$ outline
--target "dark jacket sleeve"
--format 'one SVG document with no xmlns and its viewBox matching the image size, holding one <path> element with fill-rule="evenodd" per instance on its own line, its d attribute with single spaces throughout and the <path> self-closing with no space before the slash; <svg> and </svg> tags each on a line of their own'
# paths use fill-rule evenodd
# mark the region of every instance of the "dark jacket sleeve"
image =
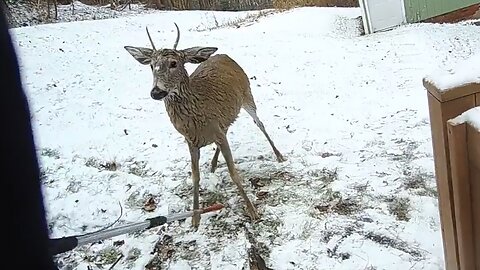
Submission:
<svg viewBox="0 0 480 270">
<path fill-rule="evenodd" d="M 2 222 L 6 223 L 6 230 L 1 232 L 9 240 L 3 245 L 6 253 L 1 254 L 7 264 L 13 264 L 11 269 L 56 269 L 48 250 L 48 232 L 39 175 L 39 170 L 30 120 L 30 114 L 27 101 L 22 87 L 17 58 L 7 26 L 4 7 L 0 2 L 1 15 L 0 22 L 0 99 L 1 103 L 0 108 L 1 159 L 0 166 L 4 168 L 0 169 L 2 188 L 0 189 L 3 194 L 2 203 Z"/>
</svg>

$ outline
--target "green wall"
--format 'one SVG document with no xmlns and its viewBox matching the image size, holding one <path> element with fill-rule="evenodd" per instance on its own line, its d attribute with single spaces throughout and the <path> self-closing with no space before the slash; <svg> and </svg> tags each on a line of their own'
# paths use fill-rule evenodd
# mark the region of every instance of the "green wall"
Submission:
<svg viewBox="0 0 480 270">
<path fill-rule="evenodd" d="M 416 22 L 433 17 L 440 15 L 472 5 L 480 3 L 480 0 L 404 0 L 407 20 L 408 23 Z"/>
</svg>

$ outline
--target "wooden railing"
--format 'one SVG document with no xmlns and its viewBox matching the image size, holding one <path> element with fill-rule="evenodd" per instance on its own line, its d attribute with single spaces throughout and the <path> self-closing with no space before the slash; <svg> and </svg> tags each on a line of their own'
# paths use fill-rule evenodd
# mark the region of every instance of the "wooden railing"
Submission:
<svg viewBox="0 0 480 270">
<path fill-rule="evenodd" d="M 428 92 L 428 99 L 433 148 L 441 224 L 444 249 L 445 270 L 480 270 L 480 132 L 469 124 L 460 122 L 454 118 L 475 107 L 480 105 L 480 83 L 472 83 L 450 89 L 439 89 L 432 83 L 424 78 L 423 83 Z"/>
<path fill-rule="evenodd" d="M 465 269 L 480 270 L 480 133 L 479 128 L 471 125 L 464 119 L 470 114 L 474 115 L 472 109 L 464 115 L 448 121 L 447 125 L 449 146 L 450 152 L 449 159 L 451 166 L 452 183 L 455 212 L 455 217 L 457 232 L 458 258 L 459 259 L 460 269 Z M 480 94 L 476 94 L 478 106 L 478 98 Z"/>
</svg>

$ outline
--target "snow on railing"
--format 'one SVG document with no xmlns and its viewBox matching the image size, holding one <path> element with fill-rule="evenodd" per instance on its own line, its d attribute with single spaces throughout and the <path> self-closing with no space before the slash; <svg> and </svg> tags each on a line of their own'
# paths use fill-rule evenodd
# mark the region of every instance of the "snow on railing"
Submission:
<svg viewBox="0 0 480 270">
<path fill-rule="evenodd" d="M 473 108 L 466 111 L 460 115 L 448 121 L 449 124 L 456 125 L 464 124 L 466 123 L 473 127 L 476 131 L 480 132 L 480 106 L 478 106 Z"/>
<path fill-rule="evenodd" d="M 457 88 L 466 85 L 474 83 L 480 83 L 480 50 L 465 60 L 464 59 L 449 65 L 439 68 L 433 72 L 425 78 L 428 82 L 435 86 L 438 90 L 442 92 Z"/>
</svg>

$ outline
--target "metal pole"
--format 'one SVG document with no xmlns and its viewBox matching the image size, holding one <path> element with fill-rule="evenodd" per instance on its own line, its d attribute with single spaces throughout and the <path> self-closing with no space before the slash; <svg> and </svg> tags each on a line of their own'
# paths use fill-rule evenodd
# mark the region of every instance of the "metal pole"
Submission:
<svg viewBox="0 0 480 270">
<path fill-rule="evenodd" d="M 150 221 L 144 221 L 137 223 L 131 224 L 127 224 L 96 233 L 79 236 L 77 237 L 78 241 L 77 245 L 79 246 L 84 244 L 93 243 L 102 240 L 114 237 L 120 235 L 132 232 L 139 231 L 146 229 L 150 226 Z"/>
<path fill-rule="evenodd" d="M 92 243 L 120 235 L 144 230 L 160 226 L 164 224 L 183 219 L 193 216 L 197 212 L 201 214 L 222 209 L 224 205 L 216 204 L 209 207 L 202 209 L 180 213 L 173 214 L 166 216 L 159 216 L 139 222 L 122 225 L 117 227 L 77 236 L 72 236 L 54 239 L 50 239 L 50 253 L 53 255 L 59 254 L 73 249 L 81 245 Z"/>
</svg>

